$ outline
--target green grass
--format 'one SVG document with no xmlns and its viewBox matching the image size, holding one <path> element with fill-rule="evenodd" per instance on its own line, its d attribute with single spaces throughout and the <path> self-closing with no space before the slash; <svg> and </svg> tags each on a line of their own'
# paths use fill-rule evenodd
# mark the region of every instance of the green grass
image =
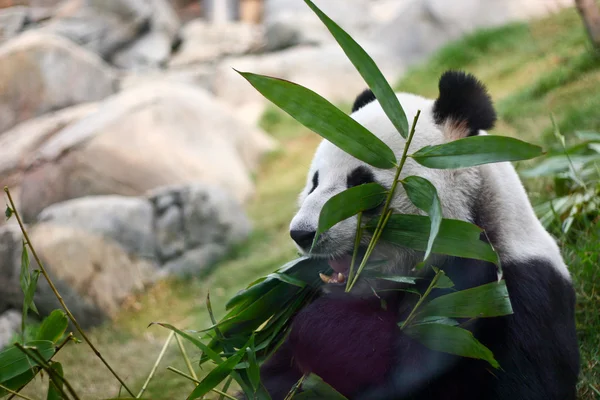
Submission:
<svg viewBox="0 0 600 400">
<path fill-rule="evenodd" d="M 137 393 L 154 363 L 167 334 L 163 328 L 147 325 L 155 321 L 168 322 L 182 328 L 201 329 L 211 325 L 204 304 L 209 288 L 216 315 L 222 315 L 227 299 L 256 278 L 269 272 L 296 255 L 288 234 L 288 226 L 296 207 L 296 196 L 305 182 L 310 159 L 319 139 L 280 111 L 271 108 L 263 117 L 260 125 L 281 142 L 282 148 L 266 159 L 257 175 L 257 193 L 247 210 L 254 223 L 254 231 L 248 241 L 203 276 L 187 280 L 163 282 L 142 295 L 132 297 L 114 322 L 93 330 L 90 335 L 105 356 Z M 463 69 L 473 73 L 487 85 L 496 102 L 500 120 L 494 133 L 510 135 L 545 145 L 556 145 L 550 131 L 552 115 L 567 138 L 576 130 L 600 130 L 600 63 L 589 51 L 584 31 L 576 13 L 568 10 L 550 18 L 530 24 L 513 24 L 497 29 L 480 31 L 442 49 L 424 64 L 411 69 L 396 87 L 435 98 L 439 76 L 446 69 Z M 593 387 L 600 388 L 600 233 L 597 226 L 577 233 L 573 239 L 562 241 L 564 255 L 573 275 L 578 297 L 577 324 L 582 354 L 582 378 L 579 388 L 580 400 L 597 399 Z M 65 364 L 65 372 L 84 399 L 103 398 L 118 394 L 119 386 L 85 345 L 67 347 L 57 358 Z M 188 382 L 165 369 L 168 364 L 186 371 L 176 346 L 172 344 L 144 398 L 172 399 L 185 397 L 194 387 Z M 526 181 L 534 203 L 551 196 L 552 186 L 550 180 Z M 40 397 L 45 384 L 41 383 L 26 392 Z M 192 361 L 198 361 L 199 353 L 188 347 Z"/>
</svg>

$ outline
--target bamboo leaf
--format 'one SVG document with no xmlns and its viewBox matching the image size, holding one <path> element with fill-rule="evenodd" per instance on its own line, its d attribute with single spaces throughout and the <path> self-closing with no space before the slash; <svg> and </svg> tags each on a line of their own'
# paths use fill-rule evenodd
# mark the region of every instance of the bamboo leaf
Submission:
<svg viewBox="0 0 600 400">
<path fill-rule="evenodd" d="M 217 365 L 198 385 L 188 397 L 187 399 L 191 400 L 200 398 L 209 392 L 232 374 L 236 365 L 237 365 L 244 355 L 246 351 L 246 345 L 226 360 Z"/>
<path fill-rule="evenodd" d="M 58 309 L 51 312 L 49 316 L 45 318 L 36 336 L 36 340 L 48 340 L 55 343 L 63 336 L 68 326 L 68 320 L 66 315 L 64 311 Z"/>
<path fill-rule="evenodd" d="M 0 353 L 0 383 L 4 382 L 16 377 L 21 374 L 38 365 L 34 360 L 26 356 L 20 349 L 13 345 L 4 349 Z M 35 347 L 41 354 L 45 361 L 49 360 L 55 352 L 54 343 L 46 340 L 40 340 L 38 341 L 31 341 L 26 344 L 27 347 Z"/>
<path fill-rule="evenodd" d="M 36 269 L 30 277 L 30 281 L 26 289 L 24 299 L 24 305 L 39 315 L 37 308 L 34 303 L 34 296 L 36 291 L 38 279 L 41 271 L 37 270 Z"/>
<path fill-rule="evenodd" d="M 378 206 L 385 200 L 387 190 L 377 183 L 367 183 L 347 189 L 342 192 L 335 195 L 328 200 L 322 208 L 320 213 L 318 226 L 314 240 L 313 245 L 317 242 L 319 236 L 326 231 L 338 223 L 359 213 L 360 212 L 372 209 Z"/>
<path fill-rule="evenodd" d="M 432 268 L 436 274 L 436 280 L 434 286 L 433 284 L 433 288 L 445 289 L 454 287 L 454 284 L 450 278 L 446 275 L 445 271 L 438 269 L 440 268 L 433 267 Z"/>
<path fill-rule="evenodd" d="M 259 366 L 257 361 L 256 352 L 254 344 L 254 336 L 252 336 L 249 345 L 246 349 L 247 356 L 248 360 L 248 366 L 247 371 L 248 375 L 251 385 L 255 392 L 256 392 L 260 385 L 260 373 Z"/>
<path fill-rule="evenodd" d="M 47 396 L 47 400 L 63 400 L 64 398 L 62 395 L 63 382 L 61 378 L 64 376 L 63 368 L 61 364 L 57 362 L 51 364 L 52 369 L 60 378 L 56 379 L 51 376 L 50 375 L 50 379 Z"/>
<path fill-rule="evenodd" d="M 223 361 L 220 355 L 205 344 L 198 338 L 191 335 L 177 328 L 172 325 L 164 323 L 155 323 L 161 326 L 175 332 L 193 344 L 203 352 L 207 356 L 213 361 L 217 364 L 223 363 Z M 154 322 L 150 325 L 155 324 Z"/>
<path fill-rule="evenodd" d="M 425 253 L 424 260 L 427 260 L 432 251 L 434 242 L 437 236 L 442 220 L 442 213 L 441 204 L 435 187 L 426 179 L 416 176 L 409 176 L 401 182 L 409 198 L 414 205 L 428 214 L 431 221 L 431 225 L 427 247 Z"/>
<path fill-rule="evenodd" d="M 443 317 L 465 318 L 494 317 L 512 314 L 513 312 L 505 280 L 498 282 L 494 282 L 469 289 L 462 290 L 435 298 L 423 306 L 419 312 L 420 317 L 438 316 Z"/>
<path fill-rule="evenodd" d="M 14 212 L 11 207 L 7 205 L 5 210 L 5 214 L 6 220 L 9 220 L 12 216 Z"/>
<path fill-rule="evenodd" d="M 508 137 L 488 135 L 482 136 L 473 136 L 449 142 L 444 144 L 432 146 L 426 146 L 420 149 L 415 153 L 411 155 L 414 160 L 423 165 L 430 168 L 445 169 L 451 169 L 467 167 L 490 163 L 509 161 L 525 160 L 537 157 L 543 154 L 541 147 L 530 144 L 514 138 Z"/>
<path fill-rule="evenodd" d="M 411 325 L 405 329 L 406 333 L 432 350 L 448 353 L 471 358 L 486 360 L 490 365 L 496 369 L 500 367 L 499 363 L 495 360 L 494 356 L 490 350 L 476 339 L 470 331 L 452 325 L 433 323 L 428 324 L 423 324 Z"/>
<path fill-rule="evenodd" d="M 333 400 L 347 400 L 347 398 L 338 392 L 315 374 L 310 374 L 302 383 L 302 388 L 303 392 L 298 394 L 294 395 L 293 400 L 320 400 L 324 399 Z"/>
<path fill-rule="evenodd" d="M 0 381 L 3 386 L 14 391 L 16 391 L 28 384 L 34 378 L 38 371 L 39 367 L 33 367 L 22 373 L 12 378 L 5 381 Z M 5 389 L 0 388 L 0 398 L 1 398 L 9 393 Z"/>
<path fill-rule="evenodd" d="M 347 115 L 321 96 L 306 88 L 288 81 L 250 73 L 237 71 L 265 97 L 309 129 L 320 135 L 341 149 L 360 160 L 377 168 L 394 168 L 396 161 L 394 153 L 386 144 L 349 116 Z"/>
<path fill-rule="evenodd" d="M 308 5 L 317 15 L 326 26 L 357 70 L 366 82 L 378 100 L 382 108 L 394 126 L 405 139 L 408 134 L 408 122 L 404 111 L 395 93 L 373 60 L 356 41 L 332 20 L 326 15 L 310 0 L 304 0 Z"/>
<path fill-rule="evenodd" d="M 439 231 L 432 250 L 433 253 L 443 254 L 460 257 L 484 260 L 499 265 L 498 256 L 490 245 L 479 238 L 483 230 L 477 226 L 464 221 L 448 219 L 442 219 Z M 381 235 L 381 239 L 390 242 L 409 248 L 421 251 L 426 251 L 430 230 L 430 221 L 428 217 L 416 215 L 394 214 L 389 219 Z M 377 221 L 371 221 L 367 226 L 370 231 L 374 229 Z"/>
</svg>

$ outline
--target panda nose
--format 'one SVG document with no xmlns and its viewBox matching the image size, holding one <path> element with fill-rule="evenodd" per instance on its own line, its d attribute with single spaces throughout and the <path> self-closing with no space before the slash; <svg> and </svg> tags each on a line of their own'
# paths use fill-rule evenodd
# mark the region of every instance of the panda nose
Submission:
<svg viewBox="0 0 600 400">
<path fill-rule="evenodd" d="M 311 247 L 316 231 L 296 230 L 291 230 L 290 233 L 291 238 L 301 247 L 305 249 Z"/>
</svg>

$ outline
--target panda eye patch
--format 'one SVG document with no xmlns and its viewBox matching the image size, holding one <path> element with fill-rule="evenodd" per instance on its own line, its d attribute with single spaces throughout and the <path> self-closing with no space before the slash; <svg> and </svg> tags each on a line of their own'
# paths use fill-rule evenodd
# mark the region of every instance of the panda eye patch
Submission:
<svg viewBox="0 0 600 400">
<path fill-rule="evenodd" d="M 309 190 L 309 194 L 313 192 L 316 188 L 318 186 L 319 180 L 319 175 L 318 171 L 316 171 L 313 176 L 312 181 L 312 185 L 313 185 L 310 191 Z"/>
<path fill-rule="evenodd" d="M 354 169 L 347 177 L 347 188 L 349 188 L 368 183 L 372 183 L 375 181 L 373 173 L 370 170 L 363 166 Z"/>
</svg>

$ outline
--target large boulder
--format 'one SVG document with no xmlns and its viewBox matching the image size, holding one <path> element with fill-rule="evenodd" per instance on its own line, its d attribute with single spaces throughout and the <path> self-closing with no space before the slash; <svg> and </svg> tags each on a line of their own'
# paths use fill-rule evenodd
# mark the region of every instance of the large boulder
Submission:
<svg viewBox="0 0 600 400">
<path fill-rule="evenodd" d="M 478 28 L 498 26 L 509 22 L 523 20 L 542 16 L 572 4 L 572 0 L 558 0 L 554 1 L 540 0 L 462 0 L 458 1 L 436 0 L 419 0 L 405 3 L 388 23 L 381 26 L 368 38 L 388 48 L 393 56 L 403 59 L 407 63 L 413 63 L 421 61 L 444 44 Z"/>
<path fill-rule="evenodd" d="M 155 279 L 156 266 L 149 262 L 138 258 L 126 252 L 116 243 L 79 229 L 49 224 L 38 224 L 29 231 L 31 241 L 35 246 L 37 252 L 64 299 L 82 325 L 95 325 L 104 319 L 114 317 L 119 310 L 121 302 L 132 294 L 143 289 Z M 42 316 L 61 306 L 45 280 L 40 277 L 35 299 L 37 306 Z M 32 261 L 32 267 L 37 268 L 35 261 Z"/>
<path fill-rule="evenodd" d="M 22 323 L 22 314 L 15 310 L 10 310 L 0 314 L 0 350 L 11 343 L 11 340 L 14 339 L 16 334 L 20 331 Z"/>
<path fill-rule="evenodd" d="M 241 116 L 254 123 L 261 115 L 266 101 L 261 94 L 248 83 L 234 70 L 247 71 L 289 80 L 307 87 L 333 102 L 351 102 L 367 85 L 337 44 L 331 44 L 318 47 L 308 46 L 300 46 L 269 54 L 226 58 L 217 67 L 213 90 L 217 96 L 238 109 Z M 364 46 L 391 83 L 403 73 L 403 64 L 377 46 L 368 43 Z"/>
<path fill-rule="evenodd" d="M 21 208 L 23 217 L 31 222 L 42 209 L 57 202 L 90 195 L 116 194 L 125 195 L 139 195 L 160 186 L 202 182 L 223 188 L 239 201 L 246 201 L 253 193 L 251 174 L 257 167 L 262 154 L 273 149 L 275 143 L 261 131 L 239 121 L 233 112 L 204 91 L 186 86 L 171 83 L 139 86 L 106 100 L 97 111 L 66 127 L 46 141 L 30 159 L 21 181 Z"/>
<path fill-rule="evenodd" d="M 333 39 L 327 29 L 311 9 L 303 1 L 289 0 L 266 0 L 264 8 L 264 22 L 266 30 L 266 47 L 268 51 L 278 50 L 300 44 L 314 44 L 331 43 Z M 316 0 L 314 2 L 319 8 L 333 19 L 354 37 L 364 34 L 374 23 L 370 16 L 370 0 Z"/>
<path fill-rule="evenodd" d="M 82 326 L 92 326 L 114 316 L 119 310 L 121 302 L 127 297 L 153 283 L 158 278 L 156 265 L 128 253 L 114 241 L 94 235 L 82 229 L 50 224 L 41 224 L 28 228 L 28 233 L 37 253 L 62 297 Z M 5 225 L 0 228 L 0 313 L 12 309 L 19 310 L 22 306 L 23 296 L 19 282 L 20 261 L 22 245 L 22 235 L 18 227 L 11 225 Z M 47 315 L 53 310 L 61 307 L 54 293 L 43 276 L 39 277 L 35 298 L 35 302 L 41 316 Z M 39 268 L 35 260 L 30 256 L 32 270 Z"/>
<path fill-rule="evenodd" d="M 165 66 L 171 54 L 172 49 L 175 43 L 180 40 L 179 37 L 180 22 L 177 14 L 170 4 L 167 0 L 151 0 L 151 6 L 152 13 L 150 19 L 148 32 L 144 34 L 125 48 L 117 52 L 112 58 L 112 62 L 119 67 L 129 69 L 144 69 L 161 67 Z"/>
<path fill-rule="evenodd" d="M 100 100 L 115 92 L 117 84 L 115 73 L 95 55 L 84 50 L 64 39 L 33 31 L 24 33 L 0 46 L 0 109 L 0 134 L 20 122 L 54 110 L 85 102 Z"/>
<path fill-rule="evenodd" d="M 24 28 L 27 18 L 28 11 L 26 7 L 22 6 L 16 6 L 3 9 L 0 9 L 0 43 L 1 43 L 15 36 Z"/>
<path fill-rule="evenodd" d="M 170 68 L 202 63 L 213 63 L 228 55 L 239 55 L 256 51 L 261 48 L 263 37 L 262 29 L 258 26 L 250 24 L 230 22 L 231 23 L 212 24 L 198 20 L 194 20 L 185 25 L 181 33 L 182 44 L 179 50 L 173 57 L 169 63 Z"/>
<path fill-rule="evenodd" d="M 68 125 L 90 114 L 98 109 L 98 103 L 85 103 L 57 111 L 48 113 L 41 116 L 21 123 L 0 135 L 0 177 L 3 184 L 9 186 L 10 188 L 17 187 L 21 179 L 21 173 L 27 161 L 31 160 L 31 155 L 38 147 L 52 136 Z"/>
<path fill-rule="evenodd" d="M 43 31 L 63 36 L 88 49 L 98 54 L 106 60 L 110 59 L 116 52 L 133 41 L 143 32 L 148 29 L 153 13 L 151 0 L 68 0 L 51 20 L 41 28 Z"/>
<path fill-rule="evenodd" d="M 112 240 L 117 243 L 129 253 L 145 259 L 155 260 L 155 247 L 153 231 L 153 209 L 150 202 L 142 198 L 109 195 L 79 198 L 55 204 L 43 210 L 38 217 L 38 222 L 50 223 L 54 225 L 67 226 L 81 229 Z"/>
<path fill-rule="evenodd" d="M 199 273 L 225 255 L 232 246 L 246 239 L 251 229 L 250 223 L 239 203 L 231 195 L 220 189 L 200 184 L 195 185 L 161 188 L 151 193 L 149 197 L 155 207 L 155 242 L 157 246 L 157 254 L 162 263 L 161 274 L 180 276 Z"/>
</svg>

